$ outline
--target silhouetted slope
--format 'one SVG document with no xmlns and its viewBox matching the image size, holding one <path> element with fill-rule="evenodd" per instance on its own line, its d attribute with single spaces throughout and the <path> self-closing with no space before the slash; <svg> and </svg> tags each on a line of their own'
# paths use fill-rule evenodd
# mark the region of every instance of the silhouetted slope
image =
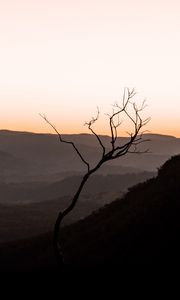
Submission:
<svg viewBox="0 0 180 300">
<path fill-rule="evenodd" d="M 118 263 L 145 263 L 160 262 L 164 264 L 169 263 L 175 263 L 180 261 L 180 245 L 179 247 L 180 238 L 180 156 L 174 156 L 161 167 L 157 178 L 150 179 L 146 182 L 131 188 L 123 200 L 118 200 L 108 205 L 95 214 L 71 226 L 64 228 L 63 237 L 64 235 L 64 253 L 66 253 L 66 261 L 70 263 L 103 263 L 107 262 Z"/>
</svg>

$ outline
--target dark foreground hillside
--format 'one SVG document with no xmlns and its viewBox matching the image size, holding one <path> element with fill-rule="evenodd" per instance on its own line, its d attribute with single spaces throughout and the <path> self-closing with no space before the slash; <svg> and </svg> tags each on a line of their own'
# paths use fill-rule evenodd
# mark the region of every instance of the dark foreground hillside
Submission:
<svg viewBox="0 0 180 300">
<path fill-rule="evenodd" d="M 175 263 L 180 262 L 180 167 L 180 156 L 174 156 L 160 168 L 157 178 L 153 178 L 130 189 L 124 199 L 115 201 L 99 211 L 98 213 L 90 216 L 83 221 L 77 223 L 73 226 L 66 227 L 63 234 L 69 238 L 64 239 L 64 252 L 67 253 L 66 258 L 67 262 L 72 263 L 146 263 Z"/>
<path fill-rule="evenodd" d="M 63 228 L 62 233 L 62 237 L 63 247 L 67 264 L 80 265 L 107 263 L 119 264 L 124 263 L 162 263 L 165 265 L 171 263 L 179 263 L 180 243 L 180 181 L 180 156 L 174 156 L 161 167 L 156 178 L 153 178 L 130 189 L 130 190 L 123 199 L 114 201 L 90 216 L 72 225 Z M 51 234 L 47 234 L 36 238 L 2 245 L 0 249 L 0 259 L 1 269 L 15 268 L 28 269 L 44 269 L 55 270 L 55 263 L 51 243 Z"/>
</svg>

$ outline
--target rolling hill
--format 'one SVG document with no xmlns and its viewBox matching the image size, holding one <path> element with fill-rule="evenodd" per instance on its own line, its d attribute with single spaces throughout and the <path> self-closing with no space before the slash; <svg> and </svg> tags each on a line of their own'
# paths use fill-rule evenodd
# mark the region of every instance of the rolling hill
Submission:
<svg viewBox="0 0 180 300">
<path fill-rule="evenodd" d="M 76 177 L 65 178 L 64 180 L 50 184 L 45 183 L 9 184 L 0 184 L 0 242 L 3 242 L 37 235 L 52 230 L 58 211 L 64 209 L 68 204 L 80 181 L 81 177 L 76 176 Z M 105 176 L 99 175 L 93 176 L 87 183 L 79 200 L 79 202 L 76 208 L 66 219 L 64 224 L 69 224 L 83 218 L 92 212 L 112 201 L 117 197 L 122 196 L 127 189 L 134 184 L 135 184 L 153 176 L 153 173 L 143 172 L 145 173 L 120 175 L 109 175 Z"/>
<path fill-rule="evenodd" d="M 85 167 L 75 153 L 70 145 L 60 143 L 56 135 L 52 134 L 38 134 L 32 133 L 1 130 L 0 133 L 0 164 L 4 166 L 0 170 L 1 181 L 2 180 L 9 182 L 33 181 L 33 177 L 40 181 L 40 178 L 45 178 L 51 180 L 51 176 L 58 175 L 62 178 L 64 176 L 69 173 L 81 173 L 85 171 Z M 150 139 L 150 141 L 142 145 L 143 149 L 149 148 L 151 153 L 139 155 L 130 154 L 118 160 L 115 160 L 104 166 L 104 170 L 109 167 L 109 172 L 113 173 L 113 172 L 117 173 L 117 166 L 119 169 L 119 173 L 124 172 L 127 167 L 129 173 L 131 168 L 133 173 L 136 169 L 136 172 L 148 171 L 155 172 L 160 165 L 173 155 L 178 154 L 180 147 L 180 139 L 170 136 L 165 136 L 152 134 L 150 135 L 144 135 L 144 139 Z M 101 155 L 101 150 L 98 146 L 97 140 L 94 136 L 87 134 L 78 134 L 76 135 L 64 135 L 63 137 L 68 140 L 74 141 L 85 158 L 89 161 L 91 165 L 94 165 Z M 110 138 L 107 136 L 101 136 L 102 141 L 108 148 L 110 145 Z M 120 136 L 117 141 L 121 144 L 128 139 Z M 9 159 L 5 158 L 3 162 L 3 155 L 9 157 Z M 103 172 L 103 167 L 101 173 Z"/>
<path fill-rule="evenodd" d="M 24 205 L 32 203 L 43 203 L 47 201 L 51 201 L 53 199 L 57 199 L 61 197 L 67 196 L 71 198 L 77 189 L 82 179 L 82 175 L 73 176 L 67 177 L 61 180 L 50 183 L 46 182 L 36 182 L 8 183 L 0 182 L 0 204 L 9 205 L 14 205 L 19 204 Z M 124 175 L 114 174 L 110 174 L 104 175 L 96 174 L 91 177 L 84 188 L 82 193 L 81 200 L 83 201 L 84 198 L 96 196 L 105 193 L 113 192 L 118 195 L 118 193 L 124 192 L 131 186 L 154 176 L 157 173 L 149 172 L 140 172 L 142 173 L 122 174 Z"/>
</svg>

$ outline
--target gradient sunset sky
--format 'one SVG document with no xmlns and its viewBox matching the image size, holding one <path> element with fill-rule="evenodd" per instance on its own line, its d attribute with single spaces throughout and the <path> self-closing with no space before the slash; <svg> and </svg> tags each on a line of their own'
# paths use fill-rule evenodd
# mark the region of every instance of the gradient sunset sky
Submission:
<svg viewBox="0 0 180 300">
<path fill-rule="evenodd" d="M 0 129 L 22 130 L 37 132 L 52 132 L 51 128 L 40 118 L 39 113 L 45 113 L 62 133 L 71 133 L 88 132 L 83 124 L 96 114 L 96 106 L 99 106 L 102 116 L 97 126 L 100 133 L 107 134 L 105 113 L 111 112 L 111 105 L 116 101 L 121 102 L 124 87 L 135 88 L 137 92 L 136 101 L 141 101 L 146 97 L 148 106 L 144 112 L 144 117 L 149 116 L 153 118 L 147 127 L 151 132 L 174 135 L 180 138 L 180 0 L 43 0 L 0 0 Z"/>
</svg>

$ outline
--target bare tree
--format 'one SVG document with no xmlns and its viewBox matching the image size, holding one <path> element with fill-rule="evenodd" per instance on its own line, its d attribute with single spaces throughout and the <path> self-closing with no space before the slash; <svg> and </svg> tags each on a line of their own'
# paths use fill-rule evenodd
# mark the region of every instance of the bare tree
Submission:
<svg viewBox="0 0 180 300">
<path fill-rule="evenodd" d="M 64 260 L 60 240 L 60 226 L 64 218 L 72 211 L 76 204 L 83 188 L 90 176 L 98 170 L 103 164 L 107 162 L 121 157 L 129 153 L 143 153 L 148 152 L 148 150 L 142 151 L 138 150 L 138 145 L 143 142 L 148 140 L 143 139 L 143 135 L 144 131 L 142 133 L 141 129 L 149 122 L 150 118 L 144 119 L 144 121 L 141 117 L 141 113 L 145 106 L 145 102 L 142 103 L 141 107 L 138 108 L 135 102 L 132 102 L 132 98 L 136 95 L 134 88 L 131 92 L 128 88 L 125 88 L 121 107 L 118 103 L 114 103 L 112 113 L 107 115 L 111 135 L 110 148 L 108 148 L 104 145 L 100 136 L 94 131 L 93 127 L 94 123 L 98 120 L 99 116 L 99 109 L 97 109 L 97 116 L 92 118 L 90 121 L 85 123 L 90 131 L 96 138 L 100 148 L 102 149 L 102 154 L 98 162 L 92 168 L 89 163 L 83 156 L 78 149 L 74 143 L 70 141 L 64 140 L 62 136 L 53 124 L 48 120 L 46 116 L 42 115 L 40 116 L 51 126 L 58 136 L 60 142 L 63 143 L 69 144 L 72 146 L 82 162 L 86 167 L 87 169 L 76 192 L 69 205 L 65 210 L 59 212 L 54 226 L 53 239 L 53 244 L 58 264 L 62 266 Z M 128 133 L 129 137 L 127 141 L 121 145 L 118 141 L 118 129 L 121 124 L 120 117 L 123 113 L 132 124 L 133 128 L 132 133 Z"/>
</svg>

